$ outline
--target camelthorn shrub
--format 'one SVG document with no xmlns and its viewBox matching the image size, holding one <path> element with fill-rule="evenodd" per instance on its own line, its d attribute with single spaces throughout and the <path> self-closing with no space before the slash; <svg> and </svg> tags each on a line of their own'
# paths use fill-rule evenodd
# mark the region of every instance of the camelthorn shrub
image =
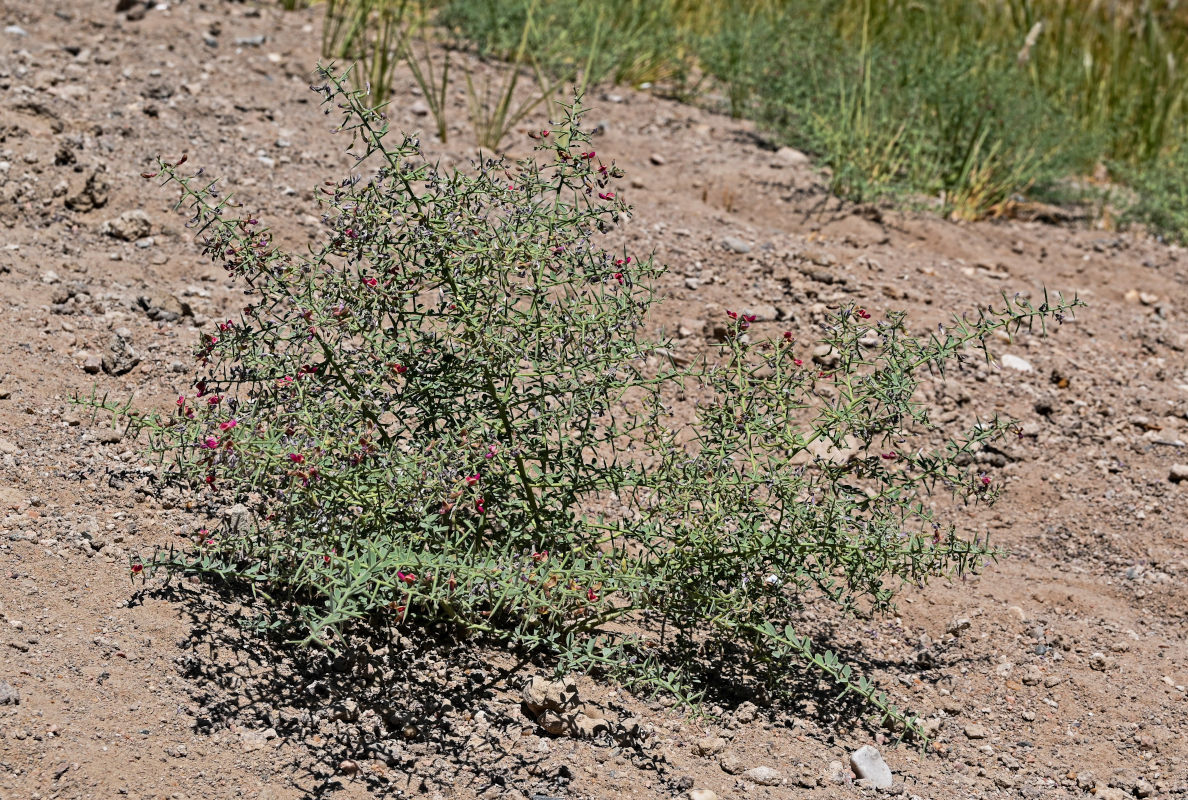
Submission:
<svg viewBox="0 0 1188 800">
<path fill-rule="evenodd" d="M 943 440 L 918 397 L 919 374 L 971 356 L 993 333 L 1060 318 L 1076 301 L 1040 305 L 1016 297 L 921 340 L 908 334 L 902 313 L 876 320 L 863 308 L 838 308 L 821 332 L 831 355 L 825 372 L 789 332 L 757 341 L 754 316 L 731 312 L 722 348 L 704 364 L 679 368 L 645 332 L 662 268 L 651 259 L 604 250 L 601 238 L 630 212 L 611 187 L 621 170 L 592 151 L 576 101 L 556 124 L 532 134 L 539 156 L 512 164 L 484 157 L 467 170 L 442 171 L 425 160 L 414 136 L 398 136 L 342 75 L 323 70 L 320 92 L 328 113 L 339 110 L 359 171 L 321 191 L 324 229 L 305 251 L 282 250 L 258 218 L 233 218 L 231 201 L 216 186 L 163 160 L 154 176 L 176 187 L 208 254 L 243 284 L 249 303 L 200 341 L 198 379 L 168 413 L 134 416 L 171 480 L 251 510 L 251 523 L 200 531 L 195 547 L 135 560 L 142 578 L 161 569 L 229 579 L 267 601 L 266 623 L 300 631 L 300 641 L 330 645 L 351 625 L 443 623 L 552 656 L 560 668 L 600 671 L 696 697 L 698 660 L 719 647 L 742 647 L 768 666 L 808 661 L 913 731 L 915 725 L 870 683 L 792 628 L 805 603 L 831 601 L 847 613 L 887 611 L 901 585 L 975 569 L 996 551 L 937 519 L 927 497 L 937 487 L 963 500 L 991 501 L 998 489 L 971 472 L 962 456 L 1006 434 L 1011 422 L 997 419 Z"/>
</svg>

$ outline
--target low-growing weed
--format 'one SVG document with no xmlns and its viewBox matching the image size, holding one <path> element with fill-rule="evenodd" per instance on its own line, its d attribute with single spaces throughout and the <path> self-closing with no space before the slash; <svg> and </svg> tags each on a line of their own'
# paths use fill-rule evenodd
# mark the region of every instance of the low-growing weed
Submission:
<svg viewBox="0 0 1188 800">
<path fill-rule="evenodd" d="M 971 453 L 1008 433 L 1011 421 L 991 418 L 958 435 L 940 431 L 916 392 L 923 371 L 943 376 L 947 364 L 985 357 L 994 335 L 1061 319 L 1073 303 L 1008 297 L 921 339 L 909 333 L 904 315 L 841 305 L 820 329 L 821 349 L 786 332 L 761 337 L 755 316 L 727 311 L 725 343 L 706 364 L 680 368 L 647 333 L 662 267 L 647 256 L 605 250 L 601 239 L 630 213 L 614 189 L 621 170 L 592 149 L 576 104 L 557 122 L 532 134 L 540 158 L 511 163 L 487 157 L 466 170 L 441 171 L 425 160 L 414 137 L 397 135 L 346 77 L 325 71 L 319 91 L 328 113 L 341 110 L 340 134 L 351 138 L 359 169 L 323 191 L 325 229 L 306 249 L 282 250 L 259 218 L 232 216 L 236 206 L 217 186 L 167 160 L 151 175 L 176 188 L 207 253 L 245 287 L 247 305 L 200 340 L 198 379 L 168 413 L 142 415 L 108 404 L 147 436 L 165 479 L 188 486 L 216 504 L 244 503 L 252 522 L 201 529 L 194 549 L 160 551 L 132 563 L 142 577 L 163 570 L 216 578 L 249 590 L 270 609 L 259 621 L 307 644 L 333 647 L 351 627 L 440 623 L 551 658 L 559 670 L 585 670 L 696 699 L 700 665 L 729 648 L 778 677 L 790 663 L 810 663 L 910 732 L 919 727 L 870 682 L 796 629 L 798 614 L 808 603 L 832 603 L 840 614 L 889 612 L 901 587 L 976 570 L 997 552 L 987 541 L 965 536 L 932 506 L 932 491 L 972 503 L 993 501 L 1002 487 L 969 465 Z"/>
</svg>

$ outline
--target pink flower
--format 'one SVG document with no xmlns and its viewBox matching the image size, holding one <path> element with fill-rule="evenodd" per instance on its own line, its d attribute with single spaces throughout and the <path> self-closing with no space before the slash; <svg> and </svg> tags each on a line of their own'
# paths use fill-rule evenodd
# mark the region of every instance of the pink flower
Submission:
<svg viewBox="0 0 1188 800">
<path fill-rule="evenodd" d="M 984 474 L 980 475 L 980 481 L 984 487 L 988 487 L 990 485 L 991 481 L 990 477 Z"/>
<path fill-rule="evenodd" d="M 226 431 L 235 428 L 237 425 L 237 420 L 233 418 L 221 423 L 219 427 L 222 431 Z"/>
<path fill-rule="evenodd" d="M 375 288 L 378 284 L 378 280 L 373 277 L 369 277 L 364 280 L 364 283 L 371 288 Z"/>
<path fill-rule="evenodd" d="M 475 506 L 477 513 L 481 514 L 485 514 L 485 503 L 484 498 L 480 497 L 475 501 Z"/>
<path fill-rule="evenodd" d="M 613 200 L 615 196 L 613 192 L 607 192 L 603 193 L 599 192 L 598 197 L 602 200 Z"/>
<path fill-rule="evenodd" d="M 179 408 L 184 407 L 186 400 L 184 396 L 179 396 L 176 402 Z"/>
<path fill-rule="evenodd" d="M 465 478 L 467 486 L 473 486 L 478 483 L 480 479 L 480 475 L 479 472 Z"/>
<path fill-rule="evenodd" d="M 204 439 L 202 445 L 204 448 L 214 450 L 219 447 L 219 440 L 213 436 L 209 436 Z"/>
<path fill-rule="evenodd" d="M 614 262 L 616 266 L 620 266 L 629 265 L 633 259 L 629 256 L 624 259 L 618 259 Z"/>
<path fill-rule="evenodd" d="M 218 395 L 212 395 L 207 399 L 208 405 L 213 406 L 218 405 L 221 401 L 222 397 Z"/>
<path fill-rule="evenodd" d="M 593 588 L 587 590 L 586 596 L 590 602 L 595 602 L 599 599 L 599 595 L 595 592 Z"/>
<path fill-rule="evenodd" d="M 858 316 L 862 319 L 870 319 L 871 315 L 863 308 L 859 308 L 856 312 Z"/>
<path fill-rule="evenodd" d="M 624 284 L 624 276 L 622 272 L 613 272 L 613 277 L 620 285 Z"/>
<path fill-rule="evenodd" d="M 488 450 L 486 454 L 484 458 L 491 459 L 498 453 L 497 449 L 495 445 L 490 445 Z"/>
<path fill-rule="evenodd" d="M 579 155 L 585 159 L 590 160 L 594 159 L 596 154 L 595 151 L 591 151 L 587 152 L 584 152 Z"/>
<path fill-rule="evenodd" d="M 304 463 L 305 459 L 304 455 L 297 453 L 290 453 L 288 457 L 290 461 L 296 464 L 300 464 Z"/>
<path fill-rule="evenodd" d="M 881 458 L 885 460 L 895 460 L 898 458 L 898 454 L 892 451 L 892 452 L 885 453 L 881 454 Z"/>
<path fill-rule="evenodd" d="M 417 579 L 415 574 L 398 571 L 397 574 L 398 580 L 406 584 L 410 585 L 416 582 Z"/>
</svg>

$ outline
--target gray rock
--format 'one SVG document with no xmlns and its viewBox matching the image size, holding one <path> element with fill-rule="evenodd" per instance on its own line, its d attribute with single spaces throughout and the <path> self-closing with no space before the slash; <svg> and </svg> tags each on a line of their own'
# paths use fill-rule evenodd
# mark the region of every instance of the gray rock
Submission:
<svg viewBox="0 0 1188 800">
<path fill-rule="evenodd" d="M 760 766 L 745 771 L 742 776 L 744 779 L 756 784 L 766 786 L 775 786 L 780 785 L 783 781 L 783 776 L 780 771 L 766 766 Z"/>
<path fill-rule="evenodd" d="M 987 728 L 983 725 L 974 723 L 965 726 L 964 733 L 967 738 L 974 740 L 978 740 L 987 738 L 989 734 Z"/>
<path fill-rule="evenodd" d="M 809 157 L 804 153 L 794 148 L 785 146 L 776 151 L 776 158 L 779 163 L 786 165 L 794 166 L 807 165 L 810 161 Z"/>
<path fill-rule="evenodd" d="M 725 772 L 732 775 L 741 774 L 744 770 L 744 766 L 739 757 L 733 753 L 724 753 L 719 760 L 719 766 Z"/>
<path fill-rule="evenodd" d="M 727 743 L 723 737 L 704 737 L 693 744 L 693 751 L 698 755 L 706 757 L 716 755 L 726 749 Z"/>
<path fill-rule="evenodd" d="M 1177 484 L 1188 480 L 1188 464 L 1173 464 L 1169 471 L 1169 480 Z"/>
<path fill-rule="evenodd" d="M 1130 794 L 1118 788 L 1105 786 L 1098 784 L 1093 791 L 1093 796 L 1098 800 L 1129 800 Z"/>
<path fill-rule="evenodd" d="M 431 109 L 421 100 L 416 100 L 408 108 L 409 112 L 415 116 L 422 117 L 428 115 Z"/>
<path fill-rule="evenodd" d="M 1004 368 L 1026 373 L 1035 371 L 1030 363 L 1021 357 L 1010 354 L 1005 354 L 1000 359 L 1001 366 Z"/>
<path fill-rule="evenodd" d="M 564 718 L 557 712 L 550 709 L 546 709 L 538 714 L 536 718 L 537 723 L 543 730 L 551 735 L 556 736 L 564 735 L 567 731 L 567 724 Z"/>
<path fill-rule="evenodd" d="M 752 248 L 751 244 L 740 238 L 732 236 L 723 237 L 722 244 L 729 251 L 738 254 L 745 254 L 750 252 Z"/>
<path fill-rule="evenodd" d="M 106 180 L 102 169 L 96 169 L 91 172 L 84 185 L 78 192 L 67 197 L 64 202 L 67 208 L 73 211 L 84 213 L 105 206 L 108 201 L 110 187 Z"/>
<path fill-rule="evenodd" d="M 1031 686 L 1037 685 L 1043 682 L 1044 676 L 1040 668 L 1036 665 L 1032 664 L 1027 666 L 1022 677 L 1023 684 Z"/>
<path fill-rule="evenodd" d="M 250 509 L 242 503 L 238 503 L 222 510 L 222 516 L 232 531 L 242 533 L 246 533 L 250 528 L 252 518 Z M 347 703 L 355 703 L 355 715 L 357 719 L 358 712 L 357 703 L 348 699 Z"/>
<path fill-rule="evenodd" d="M 830 761 L 824 776 L 825 780 L 829 783 L 840 785 L 847 783 L 851 776 L 851 772 L 847 770 L 843 762 L 836 760 Z"/>
<path fill-rule="evenodd" d="M 20 701 L 19 691 L 8 683 L 0 680 L 0 705 L 19 705 Z"/>
<path fill-rule="evenodd" d="M 664 165 L 666 163 L 666 159 L 661 154 L 657 153 L 653 153 L 650 157 L 651 163 L 658 166 Z"/>
<path fill-rule="evenodd" d="M 522 691 L 523 706 L 532 714 L 538 714 L 546 710 L 559 712 L 577 702 L 577 691 L 576 684 L 566 680 L 550 681 L 539 675 L 532 677 Z"/>
<path fill-rule="evenodd" d="M 84 371 L 88 374 L 97 374 L 101 371 L 102 365 L 102 360 L 99 356 L 92 354 L 88 354 L 84 360 L 82 366 Z"/>
<path fill-rule="evenodd" d="M 871 745 L 865 745 L 850 755 L 850 766 L 857 777 L 868 781 L 877 788 L 889 788 L 893 782 L 892 773 L 878 749 Z"/>
<path fill-rule="evenodd" d="M 146 213 L 138 209 L 126 212 L 115 218 L 103 223 L 100 230 L 102 234 L 125 241 L 133 241 L 148 236 L 151 231 L 151 223 Z"/>
<path fill-rule="evenodd" d="M 967 618 L 957 618 L 950 622 L 946 630 L 948 634 L 956 636 L 961 632 L 971 627 L 971 621 Z"/>
<path fill-rule="evenodd" d="M 748 724 L 754 721 L 757 715 L 758 710 L 754 703 L 748 701 L 741 704 L 734 712 L 734 722 L 741 724 Z"/>
<path fill-rule="evenodd" d="M 688 793 L 688 800 L 719 800 L 717 793 L 709 789 L 691 789 Z"/>
<path fill-rule="evenodd" d="M 121 328 L 114 332 L 107 350 L 103 355 L 101 363 L 103 371 L 112 375 L 122 375 L 128 373 L 140 363 L 140 358 L 138 354 L 132 347 L 129 341 L 131 334 L 125 329 Z"/>
<path fill-rule="evenodd" d="M 813 349 L 812 354 L 813 361 L 823 367 L 827 368 L 831 368 L 837 365 L 840 359 L 840 354 L 828 344 L 823 343 L 818 345 Z"/>
<path fill-rule="evenodd" d="M 566 716 L 566 732 L 574 738 L 591 739 L 610 730 L 610 725 L 601 715 L 586 704 L 578 713 Z"/>
</svg>

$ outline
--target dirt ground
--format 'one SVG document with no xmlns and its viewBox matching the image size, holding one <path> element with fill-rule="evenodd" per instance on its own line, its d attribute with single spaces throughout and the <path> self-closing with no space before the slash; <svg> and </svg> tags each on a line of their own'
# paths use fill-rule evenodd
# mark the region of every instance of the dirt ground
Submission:
<svg viewBox="0 0 1188 800">
<path fill-rule="evenodd" d="M 850 771 L 849 755 L 864 744 L 879 748 L 895 779 L 882 793 L 924 798 L 1188 797 L 1188 483 L 1174 466 L 1188 463 L 1188 254 L 1139 234 L 1018 220 L 959 225 L 929 215 L 839 204 L 801 154 L 771 147 L 749 124 L 628 89 L 594 94 L 597 150 L 624 166 L 635 216 L 623 234 L 631 247 L 669 265 L 658 323 L 687 355 L 704 349 L 728 307 L 757 314 L 759 331 L 806 329 L 831 304 L 855 301 L 874 312 L 906 308 L 918 329 L 1011 292 L 1074 291 L 1089 304 L 1050 336 L 998 344 L 1009 366 L 961 371 L 936 396 L 945 420 L 959 425 L 1000 410 L 1022 421 L 1022 438 L 984 456 L 986 471 L 1009 488 L 1004 502 L 961 518 L 962 526 L 1011 549 L 1013 555 L 979 577 L 908 592 L 895 619 L 817 621 L 900 702 L 923 716 L 936 741 L 927 753 L 903 745 L 807 685 L 804 703 L 770 708 L 741 685 L 724 687 L 704 717 L 582 678 L 578 692 L 614 723 L 615 736 L 550 737 L 521 713 L 520 692 L 534 668 L 462 643 L 430 648 L 400 635 L 362 666 L 315 654 L 291 655 L 239 634 L 223 613 L 238 608 L 196 585 L 132 584 L 127 554 L 183 540 L 198 519 L 185 496 L 150 491 L 134 445 L 69 402 L 95 389 L 162 408 L 192 383 L 190 350 L 201 329 L 234 312 L 242 291 L 203 258 L 166 192 L 141 179 L 158 154 L 181 155 L 226 181 L 284 237 L 297 242 L 320 226 L 310 190 L 350 167 L 307 85 L 317 57 L 320 16 L 215 0 L 162 3 L 136 19 L 114 12 L 115 0 L 6 0 L 0 7 L 0 627 L 0 798 L 359 798 L 404 796 L 514 798 L 845 798 L 875 794 Z M 454 93 L 449 146 L 427 141 L 430 154 L 461 164 L 473 153 L 463 94 Z M 431 130 L 410 77 L 400 76 L 392 109 L 394 128 Z M 527 153 L 529 141 L 515 131 L 510 150 Z"/>
</svg>

